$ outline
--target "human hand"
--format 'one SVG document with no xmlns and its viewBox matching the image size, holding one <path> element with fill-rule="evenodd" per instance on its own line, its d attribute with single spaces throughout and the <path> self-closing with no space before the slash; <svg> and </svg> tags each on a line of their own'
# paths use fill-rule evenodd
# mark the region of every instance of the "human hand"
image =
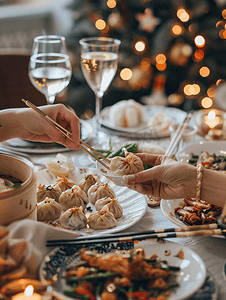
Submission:
<svg viewBox="0 0 226 300">
<path fill-rule="evenodd" d="M 56 142 L 62 144 L 68 148 L 74 150 L 79 150 L 80 130 L 79 119 L 74 112 L 71 111 L 62 104 L 57 104 L 53 105 L 49 105 L 38 107 L 52 119 L 58 123 L 70 132 L 72 133 L 71 137 L 73 140 L 73 142 L 67 138 L 58 130 L 46 119 L 33 110 L 29 108 L 18 110 L 19 117 L 20 131 L 20 137 L 31 141 L 50 142 Z"/>
<path fill-rule="evenodd" d="M 140 157 L 143 163 L 153 165 L 152 168 L 135 174 L 123 176 L 124 182 L 128 182 L 127 187 L 138 192 L 142 194 L 151 195 L 155 197 L 159 197 L 162 199 L 185 198 L 186 197 L 195 197 L 196 189 L 196 168 L 188 164 L 178 162 L 170 158 L 162 155 L 157 155 L 151 154 L 141 153 L 136 155 Z"/>
</svg>

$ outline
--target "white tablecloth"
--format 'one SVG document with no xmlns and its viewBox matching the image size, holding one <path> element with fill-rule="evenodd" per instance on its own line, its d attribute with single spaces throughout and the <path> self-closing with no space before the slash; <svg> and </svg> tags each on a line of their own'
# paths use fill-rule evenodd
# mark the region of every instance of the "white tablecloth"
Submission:
<svg viewBox="0 0 226 300">
<path fill-rule="evenodd" d="M 197 253 L 203 260 L 206 266 L 208 271 L 212 274 L 217 284 L 218 290 L 219 288 L 218 300 L 226 300 L 226 283 L 223 276 L 223 266 L 226 259 L 226 240 L 214 237 L 194 237 L 192 238 L 175 238 L 170 240 L 188 247 Z M 124 232 L 138 231 L 152 229 L 169 228 L 174 226 L 162 213 L 160 207 L 152 208 L 148 207 L 146 213 L 142 219 L 137 223 L 133 226 L 126 230 Z M 89 160 L 86 154 L 81 150 L 77 151 L 72 151 L 64 152 L 63 154 L 71 158 L 79 168 L 86 167 L 94 167 L 93 163 Z M 48 160 L 57 154 L 50 154 L 44 155 L 36 154 L 32 154 L 31 156 L 34 162 L 40 163 L 44 163 Z M 48 239 L 49 233 L 45 231 L 44 241 L 42 238 L 42 244 L 41 249 L 44 259 L 44 256 L 48 250 L 45 247 L 45 239 Z M 160 141 L 160 146 L 166 146 L 169 141 L 164 140 Z M 40 168 L 37 165 L 36 170 Z"/>
</svg>

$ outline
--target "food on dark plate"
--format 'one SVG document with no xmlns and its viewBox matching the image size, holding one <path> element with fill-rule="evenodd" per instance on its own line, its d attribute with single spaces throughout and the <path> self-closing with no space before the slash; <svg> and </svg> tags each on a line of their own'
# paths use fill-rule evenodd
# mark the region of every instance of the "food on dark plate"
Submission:
<svg viewBox="0 0 226 300">
<path fill-rule="evenodd" d="M 202 200 L 198 201 L 195 200 L 197 199 L 188 198 L 184 198 L 184 203 L 181 203 L 180 207 L 175 208 L 175 215 L 183 222 L 188 225 L 198 225 L 205 224 L 216 223 L 218 217 L 221 213 L 222 212 L 222 208 Z"/>
</svg>

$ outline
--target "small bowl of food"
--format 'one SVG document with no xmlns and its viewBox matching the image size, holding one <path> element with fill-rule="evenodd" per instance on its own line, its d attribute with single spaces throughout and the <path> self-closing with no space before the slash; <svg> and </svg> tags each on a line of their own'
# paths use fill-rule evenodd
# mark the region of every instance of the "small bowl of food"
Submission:
<svg viewBox="0 0 226 300">
<path fill-rule="evenodd" d="M 115 183 L 116 185 L 121 186 L 127 186 L 127 182 L 123 179 L 123 176 L 126 175 L 137 173 L 144 170 L 144 166 L 142 161 L 138 156 L 131 152 L 125 152 L 125 157 L 117 156 L 111 159 L 109 159 L 110 162 L 108 163 L 104 161 L 105 166 L 107 167 L 103 166 L 98 160 L 96 163 L 97 168 L 100 173 L 107 178 Z"/>
<path fill-rule="evenodd" d="M 37 194 L 36 196 L 37 182 L 36 175 L 34 171 L 31 166 L 25 163 L 24 161 L 17 158 L 2 154 L 0 154 L 0 225 L 7 225 L 15 221 L 26 218 L 37 220 Z"/>
</svg>

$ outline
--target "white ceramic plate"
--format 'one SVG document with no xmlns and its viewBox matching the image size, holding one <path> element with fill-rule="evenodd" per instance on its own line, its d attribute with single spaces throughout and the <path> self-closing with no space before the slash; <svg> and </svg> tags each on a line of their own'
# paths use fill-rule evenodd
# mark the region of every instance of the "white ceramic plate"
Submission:
<svg viewBox="0 0 226 300">
<path fill-rule="evenodd" d="M 182 149 L 178 152 L 176 156 L 177 160 L 181 162 L 188 163 L 188 162 L 191 157 L 191 153 L 193 153 L 195 155 L 200 155 L 202 151 L 207 151 L 211 154 L 215 153 L 217 155 L 225 155 L 226 157 L 226 141 L 217 141 L 209 142 L 201 141 L 197 144 L 193 144 L 186 147 Z"/>
<path fill-rule="evenodd" d="M 105 183 L 108 182 L 115 192 L 117 198 L 119 202 L 123 209 L 123 216 L 117 219 L 117 226 L 110 229 L 99 230 L 95 230 L 87 227 L 73 232 L 84 235 L 91 234 L 104 234 L 118 232 L 126 229 L 132 226 L 136 223 L 142 218 L 146 211 L 147 205 L 146 200 L 144 196 L 134 191 L 129 190 L 128 188 L 124 187 L 117 186 L 104 177 L 100 175 L 96 169 L 85 169 L 79 169 L 75 172 L 70 177 L 76 184 L 82 179 L 84 175 L 91 174 L 100 176 L 100 180 Z M 47 170 L 42 170 L 37 172 L 37 183 L 46 184 L 51 184 L 55 181 L 55 177 Z M 95 205 L 89 204 L 93 212 L 95 211 Z M 87 217 L 91 212 L 86 210 Z"/>
<path fill-rule="evenodd" d="M 56 153 L 65 152 L 70 150 L 62 145 L 54 143 L 49 143 L 33 142 L 27 141 L 19 138 L 15 138 L 10 140 L 2 142 L 1 145 L 5 148 L 11 150 L 18 151 L 16 152 L 36 153 L 43 154 L 52 153 Z M 93 134 L 93 129 L 91 125 L 85 121 L 84 120 L 80 120 L 81 124 L 82 124 L 81 135 L 81 139 L 86 143 L 92 138 Z"/>
<path fill-rule="evenodd" d="M 132 127 L 128 128 L 124 127 L 112 126 L 109 123 L 109 113 L 110 107 L 104 108 L 101 112 L 99 121 L 104 128 L 109 129 L 112 133 L 129 138 L 141 138 L 146 139 L 144 138 L 159 137 L 168 137 L 171 133 L 169 129 L 165 130 L 158 131 L 156 127 L 152 126 L 148 126 L 148 120 L 152 117 L 158 112 L 160 111 L 162 112 L 171 119 L 173 124 L 177 124 L 182 122 L 186 116 L 186 112 L 179 109 L 173 107 L 153 106 L 146 106 L 146 121 L 145 121 L 137 127 Z"/>
<path fill-rule="evenodd" d="M 171 294 L 167 300 L 181 300 L 190 297 L 203 286 L 206 278 L 206 269 L 202 260 L 195 252 L 184 246 L 170 241 L 159 242 L 149 241 L 142 241 L 135 245 L 144 248 L 147 257 L 149 257 L 153 254 L 157 254 L 160 259 L 167 260 L 169 265 L 181 267 L 178 273 L 176 279 L 179 284 L 179 286 L 171 290 Z M 65 269 L 69 267 L 74 261 L 80 258 L 78 251 L 82 246 L 63 246 L 55 249 L 46 256 L 40 266 L 40 280 L 52 280 L 54 277 L 57 281 L 54 287 L 61 295 L 65 289 L 71 288 L 66 285 L 65 281 L 61 277 Z M 100 243 L 96 245 L 92 244 L 86 247 L 94 249 L 101 253 L 109 252 L 113 249 L 118 249 L 119 246 L 122 249 L 129 249 L 133 248 L 133 243 L 125 243 L 115 244 L 111 243 L 107 244 L 102 244 Z M 178 252 L 181 251 L 184 255 L 183 259 L 179 258 Z M 72 299 L 72 298 L 64 296 L 64 299 Z M 194 298 L 195 300 L 199 298 Z"/>
</svg>

